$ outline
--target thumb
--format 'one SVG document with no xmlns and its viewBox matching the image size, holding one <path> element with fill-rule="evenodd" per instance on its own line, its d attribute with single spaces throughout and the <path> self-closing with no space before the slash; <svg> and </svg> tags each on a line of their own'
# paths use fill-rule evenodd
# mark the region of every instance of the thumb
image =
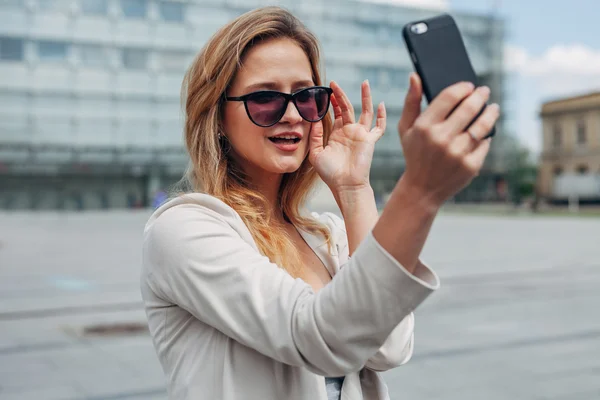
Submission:
<svg viewBox="0 0 600 400">
<path fill-rule="evenodd" d="M 309 158 L 312 159 L 322 152 L 324 147 L 323 146 L 324 134 L 323 129 L 323 125 L 321 121 L 312 124 L 310 133 L 309 150 Z"/>
<path fill-rule="evenodd" d="M 410 129 L 421 112 L 422 87 L 420 79 L 416 73 L 411 73 L 409 81 L 409 90 L 406 96 L 404 107 L 401 118 L 398 125 L 398 129 L 401 136 Z"/>
</svg>

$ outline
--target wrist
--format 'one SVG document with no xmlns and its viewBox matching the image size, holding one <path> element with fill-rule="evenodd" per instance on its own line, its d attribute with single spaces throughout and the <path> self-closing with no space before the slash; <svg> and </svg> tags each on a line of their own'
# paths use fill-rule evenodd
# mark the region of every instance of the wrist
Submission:
<svg viewBox="0 0 600 400">
<path fill-rule="evenodd" d="M 404 176 L 402 176 L 398 182 L 390 198 L 390 200 L 401 198 L 401 202 L 411 206 L 410 207 L 425 214 L 436 214 L 442 206 L 444 202 L 436 198 L 435 194 L 424 190 L 420 185 L 412 183 L 409 179 Z"/>
<path fill-rule="evenodd" d="M 379 219 L 379 215 L 376 204 L 374 192 L 370 185 L 348 188 L 337 188 L 335 191 L 335 197 L 344 220 L 348 242 L 348 251 L 351 256 L 355 250 L 373 228 Z"/>
<path fill-rule="evenodd" d="M 368 200 L 374 200 L 374 192 L 369 183 L 364 185 L 352 186 L 339 186 L 332 189 L 333 195 L 339 207 L 343 212 L 343 208 L 350 207 Z"/>
</svg>

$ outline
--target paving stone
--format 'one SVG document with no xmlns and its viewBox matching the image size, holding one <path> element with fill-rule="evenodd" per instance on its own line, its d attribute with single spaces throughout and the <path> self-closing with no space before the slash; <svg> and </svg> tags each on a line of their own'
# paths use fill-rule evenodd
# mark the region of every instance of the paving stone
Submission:
<svg viewBox="0 0 600 400">
<path fill-rule="evenodd" d="M 600 319 L 596 317 L 600 306 L 600 255 L 597 244 L 600 221 L 577 218 L 505 218 L 482 216 L 441 215 L 436 221 L 422 257 L 441 277 L 443 286 L 416 311 L 415 354 L 408 364 L 384 373 L 392 399 L 467 400 L 524 399 L 588 400 L 600 398 Z M 69 214 L 0 214 L 0 339 L 0 399 L 99 400 L 113 399 L 144 400 L 166 399 L 165 380 L 148 335 L 93 337 L 82 337 L 77 333 L 87 325 L 146 321 L 140 304 L 139 275 L 142 230 L 149 212 L 117 212 Z M 36 310 L 52 310 L 44 315 L 35 315 Z"/>
<path fill-rule="evenodd" d="M 63 400 L 82 399 L 83 395 L 77 388 L 70 386 L 53 386 L 32 388 L 31 387 L 26 389 L 13 391 L 0 391 L 0 399 L 5 400 Z"/>
</svg>

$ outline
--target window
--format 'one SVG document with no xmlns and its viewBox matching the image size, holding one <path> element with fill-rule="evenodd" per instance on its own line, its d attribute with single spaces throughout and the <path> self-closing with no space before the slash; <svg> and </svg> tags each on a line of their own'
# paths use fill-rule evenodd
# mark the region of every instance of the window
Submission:
<svg viewBox="0 0 600 400">
<path fill-rule="evenodd" d="M 38 0 L 38 5 L 41 10 L 48 11 L 63 11 L 67 10 L 69 5 L 68 1 L 62 0 Z"/>
<path fill-rule="evenodd" d="M 577 144 L 581 145 L 586 143 L 586 127 L 585 122 L 584 120 L 580 120 L 577 124 Z"/>
<path fill-rule="evenodd" d="M 123 66 L 128 69 L 145 69 L 147 64 L 148 58 L 148 51 L 143 49 L 135 49 L 123 49 Z"/>
<path fill-rule="evenodd" d="M 26 5 L 24 1 L 22 0 L 3 0 L 2 3 L 2 7 L 21 8 L 25 8 Z"/>
<path fill-rule="evenodd" d="M 489 38 L 476 34 L 464 35 L 465 41 L 465 45 L 470 52 L 482 54 L 486 54 L 489 50 Z"/>
<path fill-rule="evenodd" d="M 190 60 L 190 55 L 188 52 L 178 51 L 165 51 L 158 54 L 158 58 L 159 64 L 161 69 L 165 71 L 184 71 L 186 68 Z"/>
<path fill-rule="evenodd" d="M 553 146 L 555 147 L 559 147 L 561 146 L 562 132 L 559 124 L 558 123 L 554 125 L 553 130 Z"/>
<path fill-rule="evenodd" d="M 51 115 L 64 114 L 68 112 L 67 110 L 72 110 L 76 103 L 74 99 L 71 95 L 67 95 L 55 93 L 56 94 L 39 94 L 32 97 L 31 102 L 31 106 L 36 114 L 44 114 Z"/>
<path fill-rule="evenodd" d="M 148 8 L 146 0 L 121 0 L 121 7 L 123 15 L 128 18 L 145 18 L 147 15 L 147 10 Z"/>
<path fill-rule="evenodd" d="M 409 71 L 398 68 L 374 67 L 360 67 L 360 79 L 368 79 L 371 87 L 383 90 L 400 89 L 404 89 L 407 87 Z"/>
<path fill-rule="evenodd" d="M 38 55 L 40 60 L 45 61 L 61 61 L 66 59 L 67 55 L 67 45 L 65 42 L 51 41 L 39 41 L 38 44 Z"/>
<path fill-rule="evenodd" d="M 379 24 L 361 21 L 357 21 L 354 29 L 359 32 L 361 38 L 363 43 L 376 43 L 379 38 Z"/>
<path fill-rule="evenodd" d="M 108 15 L 108 0 L 81 0 L 81 10 L 83 14 L 90 15 Z"/>
<path fill-rule="evenodd" d="M 361 81 L 365 79 L 368 79 L 371 87 L 375 88 L 379 86 L 380 84 L 380 69 L 376 67 L 360 67 L 360 77 Z"/>
<path fill-rule="evenodd" d="M 159 6 L 160 16 L 162 20 L 170 22 L 184 22 L 184 3 L 160 1 Z"/>
<path fill-rule="evenodd" d="M 408 77 L 411 72 L 403 69 L 393 69 L 391 75 L 391 86 L 395 89 L 400 89 L 405 90 L 408 85 Z"/>
<path fill-rule="evenodd" d="M 391 78 L 390 75 L 390 70 L 386 68 L 379 68 L 378 71 L 378 82 L 377 86 L 384 88 L 389 89 L 390 85 Z"/>
<path fill-rule="evenodd" d="M 30 97 L 27 93 L 21 92 L 8 91 L 4 89 L 0 91 L 0 107 L 1 113 L 7 115 L 11 115 L 14 113 L 21 115 L 27 114 L 29 109 L 30 103 Z M 0 130 L 1 133 L 1 127 Z"/>
<path fill-rule="evenodd" d="M 111 115 L 114 111 L 114 103 L 111 97 L 97 96 L 88 96 L 90 95 L 76 98 L 77 115 L 81 117 L 86 117 L 81 121 L 88 121 L 89 117 Z M 95 119 L 90 125 L 98 123 Z M 105 122 L 109 121 L 107 118 Z"/>
<path fill-rule="evenodd" d="M 554 169 L 554 176 L 560 176 L 563 172 L 563 171 L 562 167 L 558 166 L 557 165 Z"/>
<path fill-rule="evenodd" d="M 119 117 L 128 119 L 135 118 L 148 119 L 152 117 L 153 108 L 152 105 L 152 101 L 146 97 L 121 97 L 115 100 L 115 106 L 117 110 L 117 114 Z"/>
<path fill-rule="evenodd" d="M 15 61 L 22 61 L 24 57 L 24 43 L 23 39 L 12 38 L 6 37 L 0 37 L 0 60 Z"/>
<path fill-rule="evenodd" d="M 581 165 L 577 167 L 577 172 L 579 175 L 583 175 L 587 174 L 589 170 L 587 166 L 585 165 Z"/>
<path fill-rule="evenodd" d="M 86 45 L 80 47 L 80 57 L 82 65 L 90 67 L 104 67 L 108 66 L 108 58 L 107 49 L 102 46 L 94 45 Z"/>
</svg>

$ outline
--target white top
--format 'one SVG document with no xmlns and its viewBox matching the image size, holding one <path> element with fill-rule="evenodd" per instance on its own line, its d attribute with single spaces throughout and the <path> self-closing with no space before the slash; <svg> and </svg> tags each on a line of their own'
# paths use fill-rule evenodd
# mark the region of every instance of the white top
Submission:
<svg viewBox="0 0 600 400">
<path fill-rule="evenodd" d="M 327 400 L 325 377 L 346 376 L 342 390 L 342 400 L 389 400 L 387 387 L 377 372 L 395 367 L 408 361 L 413 350 L 414 309 L 440 284 L 435 273 L 421 263 L 412 275 L 384 250 L 370 233 L 349 259 L 347 237 L 342 219 L 330 213 L 312 215 L 331 229 L 334 243 L 333 254 L 329 254 L 323 238 L 299 230 L 301 235 L 335 278 L 315 295 L 310 285 L 299 279 L 295 279 L 260 253 L 250 233 L 238 214 L 226 204 L 207 194 L 188 194 L 169 201 L 156 210 L 149 220 L 144 231 L 141 289 L 150 331 L 158 357 L 167 378 L 169 400 L 286 400 L 304 399 Z"/>
</svg>

